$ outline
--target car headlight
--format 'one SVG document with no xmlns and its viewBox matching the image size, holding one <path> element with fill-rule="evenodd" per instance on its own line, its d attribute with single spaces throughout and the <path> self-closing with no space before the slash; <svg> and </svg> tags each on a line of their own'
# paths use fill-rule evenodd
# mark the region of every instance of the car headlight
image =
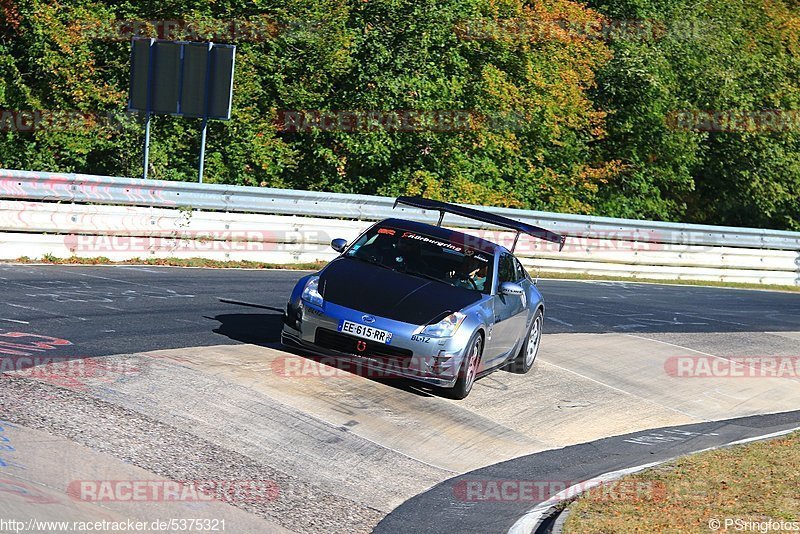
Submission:
<svg viewBox="0 0 800 534">
<path fill-rule="evenodd" d="M 421 333 L 428 336 L 440 338 L 453 336 L 466 317 L 465 314 L 458 312 L 454 312 L 443 319 L 438 323 L 425 326 Z"/>
<path fill-rule="evenodd" d="M 319 277 L 312 277 L 307 282 L 302 292 L 301 299 L 307 302 L 321 307 L 323 304 L 323 296 L 318 292 Z"/>
</svg>

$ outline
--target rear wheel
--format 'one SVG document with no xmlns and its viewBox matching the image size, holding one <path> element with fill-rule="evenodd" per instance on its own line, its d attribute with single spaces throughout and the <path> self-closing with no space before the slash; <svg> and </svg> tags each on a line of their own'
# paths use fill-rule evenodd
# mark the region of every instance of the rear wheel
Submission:
<svg viewBox="0 0 800 534">
<path fill-rule="evenodd" d="M 483 340 L 480 334 L 477 331 L 472 337 L 467 347 L 466 356 L 463 361 L 458 374 L 458 378 L 453 388 L 444 389 L 446 396 L 457 400 L 461 400 L 467 397 L 471 390 L 475 380 L 481 359 Z"/>
<path fill-rule="evenodd" d="M 540 307 L 535 313 L 524 342 L 517 357 L 508 365 L 508 370 L 515 373 L 524 374 L 530 370 L 538 354 L 541 338 L 543 322 L 543 315 Z"/>
</svg>

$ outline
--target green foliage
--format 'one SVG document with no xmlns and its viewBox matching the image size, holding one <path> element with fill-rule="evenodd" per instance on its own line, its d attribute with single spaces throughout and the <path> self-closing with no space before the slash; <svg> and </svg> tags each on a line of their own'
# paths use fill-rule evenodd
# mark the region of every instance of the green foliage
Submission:
<svg viewBox="0 0 800 534">
<path fill-rule="evenodd" d="M 601 192 L 602 199 L 596 205 L 599 212 L 623 216 L 686 220 L 707 223 L 800 229 L 800 46 L 800 22 L 798 6 L 771 0 L 732 3 L 721 0 L 698 2 L 687 0 L 592 0 L 591 5 L 611 18 L 650 20 L 662 31 L 648 39 L 633 31 L 611 41 L 615 57 L 600 70 L 593 100 L 610 114 L 607 122 L 608 138 L 597 146 L 601 159 L 620 159 L 627 168 L 613 184 Z M 670 127 L 670 114 L 678 110 L 701 110 L 726 112 L 778 110 L 788 119 L 794 118 L 794 128 L 747 131 L 683 131 Z"/>
<path fill-rule="evenodd" d="M 603 215 L 800 229 L 800 167 L 798 132 L 700 132 L 675 129 L 669 119 L 678 110 L 798 110 L 798 39 L 800 28 L 796 4 L 764 0 L 734 6 L 721 0 L 590 0 L 587 5 L 578 0 L 272 0 L 268 2 L 169 0 L 160 3 L 100 0 L 54 3 L 43 0 L 21 0 L 0 6 L 0 110 L 81 111 L 91 118 L 77 124 L 28 132 L 0 131 L 0 167 L 139 177 L 144 127 L 139 117 L 125 117 L 130 47 L 115 21 L 178 20 L 211 34 L 233 20 L 259 30 L 238 40 L 232 121 L 210 123 L 206 159 L 206 182 L 389 195 L 408 193 L 455 201 Z M 283 132 L 278 125 L 281 110 L 378 112 L 407 111 L 470 113 L 468 128 L 421 131 L 333 131 L 323 128 Z M 149 177 L 168 180 L 195 181 L 201 121 L 159 116 L 153 119 Z M 606 40 L 584 30 L 615 27 Z M 618 21 L 648 21 L 634 32 Z M 159 29 L 150 24 L 144 30 L 155 37 Z"/>
</svg>

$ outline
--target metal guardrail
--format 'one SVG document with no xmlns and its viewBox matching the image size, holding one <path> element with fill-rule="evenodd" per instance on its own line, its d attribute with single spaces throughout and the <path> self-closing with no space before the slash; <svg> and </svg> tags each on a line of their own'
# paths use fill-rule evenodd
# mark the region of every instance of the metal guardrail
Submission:
<svg viewBox="0 0 800 534">
<path fill-rule="evenodd" d="M 35 172 L 0 169 L 0 197 L 31 200 L 132 205 L 172 208 L 189 207 L 196 209 L 235 212 L 310 216 L 360 220 L 376 220 L 393 217 L 429 222 L 437 216 L 416 209 L 400 207 L 392 209 L 394 199 L 377 196 L 330 193 L 251 187 L 149 180 L 76 174 Z M 504 208 L 481 208 L 491 212 L 510 217 L 564 234 L 636 241 L 696 245 L 758 248 L 800 251 L 800 232 L 647 221 L 552 213 Z M 481 228 L 474 221 L 447 216 L 448 225 Z"/>
<path fill-rule="evenodd" d="M 146 257 L 202 257 L 210 259 L 262 261 L 272 263 L 304 263 L 329 260 L 335 255 L 328 246 L 331 236 L 355 238 L 372 220 L 394 217 L 433 222 L 439 215 L 411 208 L 392 209 L 393 199 L 383 197 L 324 193 L 94 176 L 0 170 L 0 215 L 0 258 L 57 256 L 107 257 L 118 260 Z M 514 209 L 482 208 L 570 235 L 562 252 L 544 242 L 523 239 L 517 253 L 525 265 L 537 270 L 644 278 L 708 280 L 800 285 L 800 233 L 742 228 L 730 228 L 555 214 Z M 461 226 L 463 230 L 510 246 L 513 234 L 448 215 L 445 226 Z"/>
</svg>

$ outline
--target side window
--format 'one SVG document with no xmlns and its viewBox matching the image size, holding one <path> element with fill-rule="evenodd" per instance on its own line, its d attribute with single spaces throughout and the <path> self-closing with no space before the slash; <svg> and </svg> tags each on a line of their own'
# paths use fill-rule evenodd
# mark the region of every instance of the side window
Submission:
<svg viewBox="0 0 800 534">
<path fill-rule="evenodd" d="M 528 272 L 517 258 L 514 258 L 514 261 L 516 269 L 516 280 L 521 281 L 529 278 Z"/>
<path fill-rule="evenodd" d="M 509 254 L 505 253 L 501 255 L 499 262 L 499 283 L 508 282 L 512 282 L 516 281 L 516 269 L 514 263 L 514 258 Z"/>
</svg>

